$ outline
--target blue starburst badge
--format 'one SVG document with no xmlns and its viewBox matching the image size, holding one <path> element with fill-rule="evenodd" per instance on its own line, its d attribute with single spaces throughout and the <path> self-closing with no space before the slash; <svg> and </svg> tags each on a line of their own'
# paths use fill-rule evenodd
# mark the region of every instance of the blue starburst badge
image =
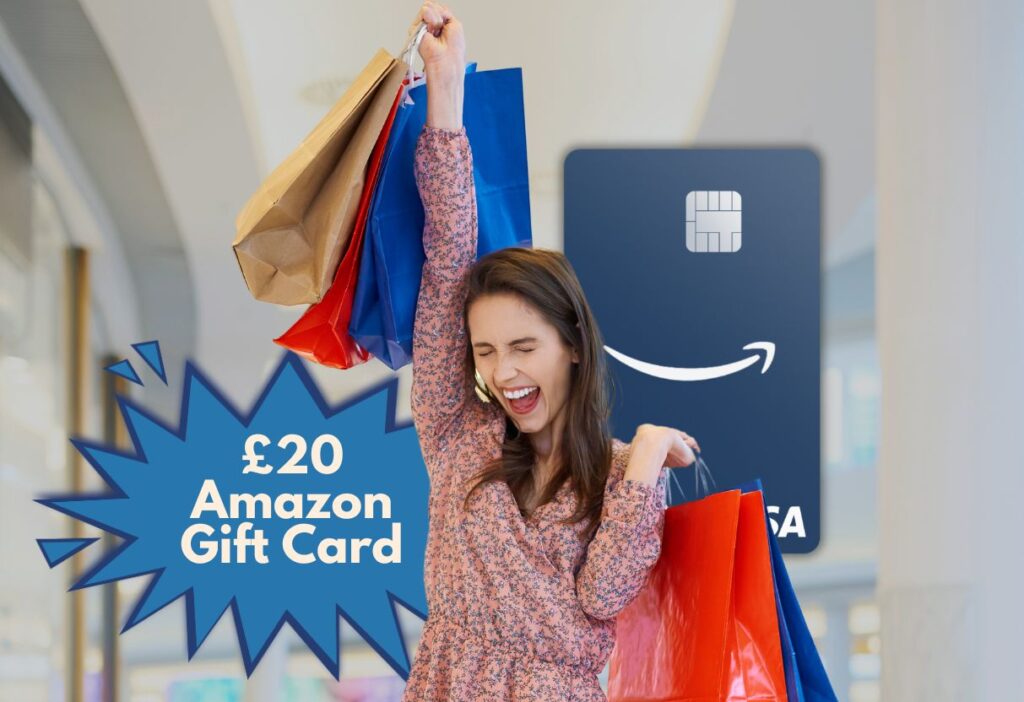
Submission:
<svg viewBox="0 0 1024 702">
<path fill-rule="evenodd" d="M 36 501 L 120 537 L 124 542 L 102 554 L 71 587 L 77 589 L 148 574 L 151 580 L 124 623 L 124 632 L 180 597 L 185 598 L 188 653 L 190 659 L 222 616 L 231 610 L 246 671 L 249 676 L 285 622 L 295 630 L 336 679 L 340 677 L 339 649 L 340 617 L 351 625 L 405 679 L 410 663 L 397 616 L 398 603 L 423 619 L 428 615 L 423 580 L 429 484 L 414 427 L 394 423 L 398 378 L 393 378 L 336 407 L 329 407 L 298 355 L 286 353 L 249 413 L 241 414 L 194 364 L 186 362 L 179 425 L 172 428 L 123 396 L 117 399 L 133 444 L 128 453 L 76 437 L 71 442 L 110 487 L 105 493 L 47 496 Z M 39 539 L 39 545 L 51 568 L 90 545 L 95 539 Z M 131 364 L 111 366 L 111 372 L 124 374 Z"/>
</svg>

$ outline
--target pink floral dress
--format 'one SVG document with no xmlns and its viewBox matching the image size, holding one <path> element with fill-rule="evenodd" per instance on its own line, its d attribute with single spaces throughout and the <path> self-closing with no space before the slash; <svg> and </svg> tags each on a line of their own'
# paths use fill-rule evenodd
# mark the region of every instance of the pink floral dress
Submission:
<svg viewBox="0 0 1024 702">
<path fill-rule="evenodd" d="M 508 701 L 554 702 L 607 700 L 597 677 L 606 664 L 614 645 L 615 617 L 637 595 L 661 551 L 667 472 L 664 468 L 655 487 L 624 477 L 630 445 L 613 439 L 614 460 L 606 485 L 601 525 L 589 544 L 579 544 L 576 534 L 586 525 L 558 525 L 557 520 L 572 514 L 577 500 L 567 480 L 554 500 L 538 507 L 529 518 L 524 518 L 507 483 L 491 482 L 476 492 L 466 512 L 460 508 L 472 482 L 467 482 L 487 461 L 500 455 L 505 429 L 505 412 L 493 403 L 482 403 L 463 382 L 462 367 L 467 339 L 462 319 L 466 273 L 476 259 L 477 217 L 470 144 L 465 131 L 425 127 L 416 142 L 415 174 L 425 213 L 424 247 L 426 255 L 414 327 L 412 408 L 414 420 L 430 479 L 429 532 L 425 558 L 425 579 L 428 613 L 403 696 L 403 701 Z"/>
</svg>

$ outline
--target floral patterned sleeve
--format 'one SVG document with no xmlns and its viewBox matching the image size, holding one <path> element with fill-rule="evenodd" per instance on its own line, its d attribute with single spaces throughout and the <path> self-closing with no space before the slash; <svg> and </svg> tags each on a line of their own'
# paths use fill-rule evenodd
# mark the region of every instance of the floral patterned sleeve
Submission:
<svg viewBox="0 0 1024 702">
<path fill-rule="evenodd" d="M 427 465 L 431 469 L 438 451 L 473 397 L 472 389 L 467 387 L 463 373 L 463 359 L 466 352 L 467 337 L 462 315 L 466 291 L 466 273 L 475 261 L 477 241 L 477 214 L 471 149 L 464 126 L 457 130 L 425 126 L 418 139 L 415 152 L 414 172 L 425 215 L 423 245 L 426 259 L 423 266 L 414 323 L 413 355 L 412 414 Z"/>
<path fill-rule="evenodd" d="M 664 512 L 666 504 L 668 469 L 663 468 L 655 486 L 631 479 L 624 479 L 625 464 L 624 460 L 615 466 L 606 486 L 600 527 L 588 547 L 584 562 L 576 577 L 576 591 L 581 607 L 589 616 L 599 619 L 611 619 L 624 609 L 637 595 L 645 584 L 648 574 L 660 556 L 664 524 Z"/>
</svg>

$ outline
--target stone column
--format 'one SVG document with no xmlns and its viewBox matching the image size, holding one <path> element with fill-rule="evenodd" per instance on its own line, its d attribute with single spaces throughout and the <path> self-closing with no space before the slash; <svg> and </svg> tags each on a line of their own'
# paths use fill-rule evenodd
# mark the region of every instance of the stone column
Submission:
<svg viewBox="0 0 1024 702">
<path fill-rule="evenodd" d="M 1024 463 L 1020 442 L 1024 425 L 1024 226 L 1024 4 L 1014 0 L 880 0 L 876 3 L 877 175 L 879 209 L 877 251 L 877 327 L 882 379 L 882 431 L 879 464 L 879 597 L 882 609 L 882 695 L 885 702 L 1024 699 Z"/>
</svg>

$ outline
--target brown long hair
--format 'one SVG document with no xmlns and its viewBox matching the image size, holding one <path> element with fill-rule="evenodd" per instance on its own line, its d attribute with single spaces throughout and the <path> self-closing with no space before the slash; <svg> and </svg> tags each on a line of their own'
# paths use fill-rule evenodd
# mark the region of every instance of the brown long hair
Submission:
<svg viewBox="0 0 1024 702">
<path fill-rule="evenodd" d="M 579 362 L 573 363 L 559 450 L 562 462 L 537 504 L 541 505 L 551 500 L 566 480 L 571 480 L 577 499 L 576 511 L 563 522 L 571 525 L 587 519 L 589 524 L 580 537 L 589 542 L 599 524 L 605 486 L 612 460 L 612 440 L 609 424 L 611 389 L 605 363 L 602 337 L 571 264 L 561 252 L 550 249 L 511 247 L 490 253 L 476 262 L 468 274 L 468 289 L 464 309 L 464 321 L 467 331 L 469 306 L 482 296 L 499 293 L 513 293 L 537 310 L 558 332 L 563 342 L 578 352 Z M 535 457 L 531 441 L 506 417 L 506 434 L 501 457 L 490 462 L 476 475 L 479 479 L 470 490 L 464 502 L 465 507 L 474 491 L 490 481 L 501 480 L 507 482 L 521 510 L 531 488 Z M 467 387 L 473 387 L 475 366 L 471 341 L 466 346 L 465 370 Z M 487 389 L 493 403 L 499 402 Z"/>
</svg>

